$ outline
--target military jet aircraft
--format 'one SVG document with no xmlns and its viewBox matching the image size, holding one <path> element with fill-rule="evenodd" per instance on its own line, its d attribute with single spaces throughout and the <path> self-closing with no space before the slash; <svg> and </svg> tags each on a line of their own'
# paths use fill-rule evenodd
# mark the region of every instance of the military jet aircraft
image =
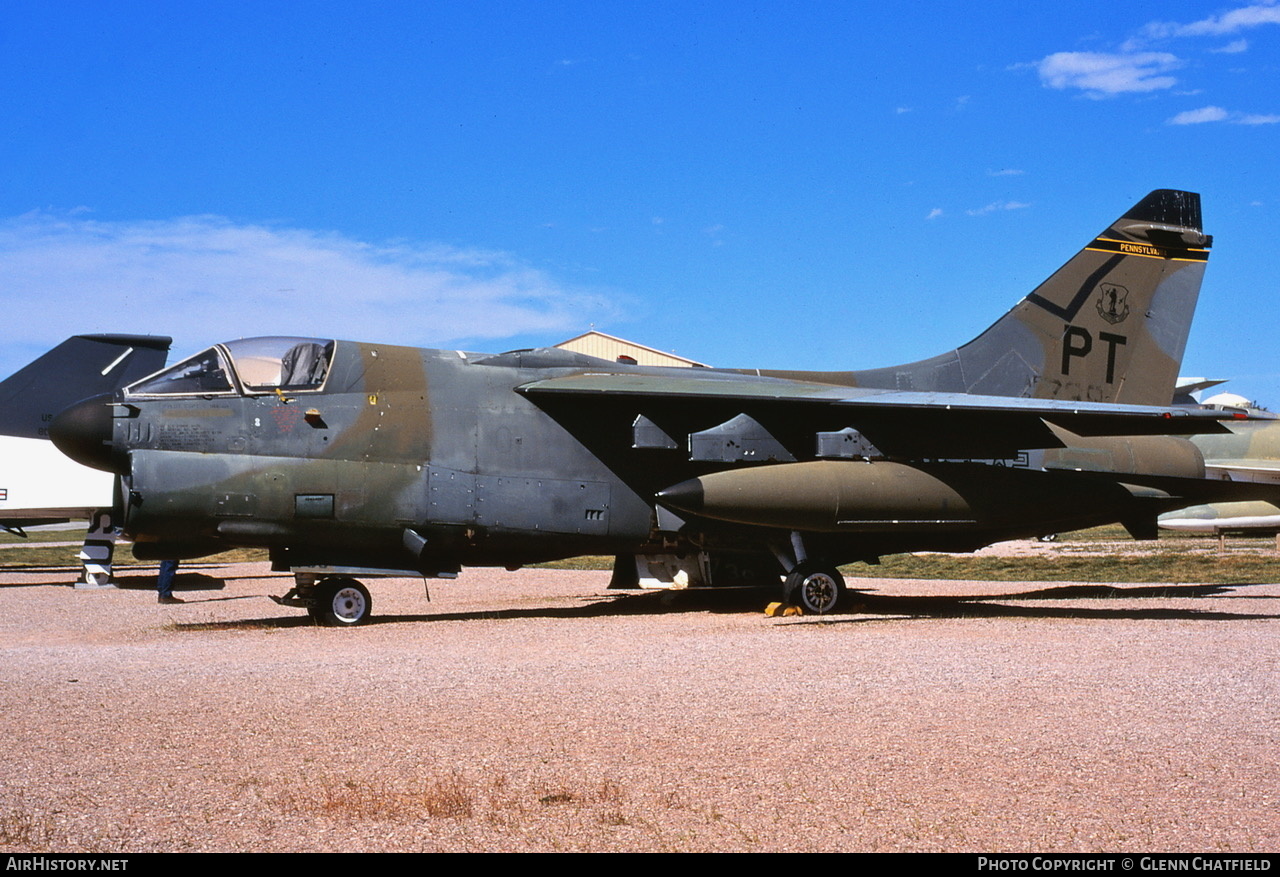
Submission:
<svg viewBox="0 0 1280 877">
<path fill-rule="evenodd" d="M 1193 441 L 1205 459 L 1206 478 L 1232 482 L 1280 486 L 1280 422 L 1272 412 L 1250 412 L 1263 419 L 1229 424 L 1229 433 L 1196 436 Z M 1258 499 L 1201 504 L 1163 514 L 1159 517 L 1159 527 L 1174 531 L 1242 535 L 1280 535 L 1280 497 L 1272 501 Z"/>
<path fill-rule="evenodd" d="M 88 517 L 92 510 L 112 507 L 113 476 L 79 464 L 59 452 L 48 439 L 48 428 L 55 415 L 77 401 L 113 391 L 163 367 L 171 340 L 163 337 L 123 335 L 83 335 L 71 337 L 0 383 L 0 528 L 20 533 L 22 526 Z"/>
<path fill-rule="evenodd" d="M 1171 435 L 1219 430 L 1222 414 L 1168 408 L 1211 244 L 1201 228 L 1199 195 L 1159 189 L 1141 200 L 977 339 L 947 354 L 901 366 L 850 373 L 639 367 L 555 349 L 521 350 L 495 355 L 299 337 L 254 338 L 216 345 L 106 398 L 79 403 L 55 419 L 53 438 L 72 458 L 122 476 L 124 529 L 138 558 L 191 558 L 236 546 L 266 546 L 277 569 L 294 571 L 297 585 L 277 601 L 302 608 L 329 624 L 357 624 L 369 618 L 372 598 L 354 574 L 453 576 L 469 564 L 510 567 L 582 554 L 615 554 L 614 585 L 624 587 L 782 583 L 788 599 L 815 613 L 838 608 L 846 591 L 836 565 L 911 550 L 969 551 L 998 540 L 1058 532 L 1119 520 L 1137 534 L 1154 536 L 1157 514 L 1192 501 L 1222 498 L 1193 445 Z"/>
<path fill-rule="evenodd" d="M 0 384 L 0 529 L 25 536 L 24 527 L 89 518 L 90 524 L 80 556 L 84 566 L 83 583 L 97 586 L 109 584 L 116 533 L 111 518 L 115 480 L 111 475 L 80 465 L 59 452 L 48 439 L 48 428 L 55 414 L 77 401 L 112 391 L 152 373 L 165 365 L 170 338 L 126 335 L 79 335 L 68 339 Z"/>
</svg>

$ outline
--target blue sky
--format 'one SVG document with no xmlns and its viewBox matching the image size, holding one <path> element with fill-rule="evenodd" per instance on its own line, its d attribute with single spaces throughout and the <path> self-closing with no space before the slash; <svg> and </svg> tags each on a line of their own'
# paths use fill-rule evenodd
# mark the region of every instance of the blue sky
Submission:
<svg viewBox="0 0 1280 877">
<path fill-rule="evenodd" d="M 9 0 L 0 9 L 0 373 L 5 375 L 70 333 L 112 331 L 172 334 L 177 356 L 222 339 L 263 334 L 305 334 L 487 351 L 552 343 L 593 327 L 717 365 L 835 369 L 883 366 L 946 351 L 975 336 L 1151 188 L 1184 188 L 1203 193 L 1206 230 L 1216 239 L 1183 372 L 1233 379 L 1227 388 L 1280 408 L 1280 361 L 1275 344 L 1276 241 L 1280 233 L 1280 6 L 1274 3 L 934 4 L 659 2 L 112 3 Z"/>
</svg>

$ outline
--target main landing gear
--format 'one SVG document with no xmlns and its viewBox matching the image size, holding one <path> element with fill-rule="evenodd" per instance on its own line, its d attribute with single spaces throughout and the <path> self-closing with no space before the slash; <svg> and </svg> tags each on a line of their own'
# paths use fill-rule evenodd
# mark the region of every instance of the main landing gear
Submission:
<svg viewBox="0 0 1280 877">
<path fill-rule="evenodd" d="M 308 581 L 300 574 L 295 585 L 284 597 L 271 597 L 278 604 L 307 609 L 309 616 L 320 624 L 337 627 L 350 627 L 366 623 L 372 615 L 372 600 L 369 592 L 363 584 L 350 576 L 334 575 Z"/>
<path fill-rule="evenodd" d="M 787 576 L 784 585 L 784 598 L 786 602 L 800 607 L 804 614 L 825 614 L 836 611 L 847 603 L 847 591 L 843 576 L 834 566 L 829 566 L 816 561 L 806 560 L 796 565 Z"/>
</svg>

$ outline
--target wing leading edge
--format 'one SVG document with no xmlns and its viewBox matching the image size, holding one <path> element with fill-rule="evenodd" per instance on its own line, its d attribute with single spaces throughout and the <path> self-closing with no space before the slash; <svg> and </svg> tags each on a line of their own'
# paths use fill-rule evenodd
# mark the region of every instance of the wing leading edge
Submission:
<svg viewBox="0 0 1280 877">
<path fill-rule="evenodd" d="M 894 456 L 979 456 L 1004 454 L 1026 449 L 1063 447 L 1063 442 L 1049 424 L 1079 436 L 1195 435 L 1227 431 L 1219 421 L 1240 418 L 1239 414 L 1181 408 L 950 393 L 862 389 L 773 378 L 732 375 L 716 377 L 607 373 L 587 373 L 541 380 L 522 385 L 516 390 L 546 408 L 576 407 L 589 401 L 592 409 L 626 411 L 660 422 L 675 420 L 683 427 L 724 417 L 730 411 L 748 415 L 763 424 L 786 422 L 785 432 L 818 432 L 855 427 L 884 453 Z"/>
</svg>

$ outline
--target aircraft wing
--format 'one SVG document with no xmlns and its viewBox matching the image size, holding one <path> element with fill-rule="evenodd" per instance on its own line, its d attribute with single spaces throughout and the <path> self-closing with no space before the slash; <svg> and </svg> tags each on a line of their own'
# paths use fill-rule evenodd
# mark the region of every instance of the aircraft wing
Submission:
<svg viewBox="0 0 1280 877">
<path fill-rule="evenodd" d="M 1280 484 L 1280 460 L 1250 459 L 1238 459 L 1234 460 L 1206 460 L 1206 477 L 1219 480 L 1273 484 Z"/>
<path fill-rule="evenodd" d="M 531 382 L 516 388 L 555 415 L 581 404 L 600 414 L 625 412 L 694 432 L 741 414 L 748 415 L 785 444 L 788 436 L 807 434 L 810 447 L 813 433 L 855 428 L 885 454 L 944 458 L 997 456 L 1027 449 L 1063 447 L 1048 423 L 1080 436 L 1143 435 L 1182 435 L 1227 432 L 1219 421 L 1243 417 L 1223 411 L 950 393 L 879 390 L 736 374 L 713 377 L 610 373 L 586 373 Z"/>
</svg>

